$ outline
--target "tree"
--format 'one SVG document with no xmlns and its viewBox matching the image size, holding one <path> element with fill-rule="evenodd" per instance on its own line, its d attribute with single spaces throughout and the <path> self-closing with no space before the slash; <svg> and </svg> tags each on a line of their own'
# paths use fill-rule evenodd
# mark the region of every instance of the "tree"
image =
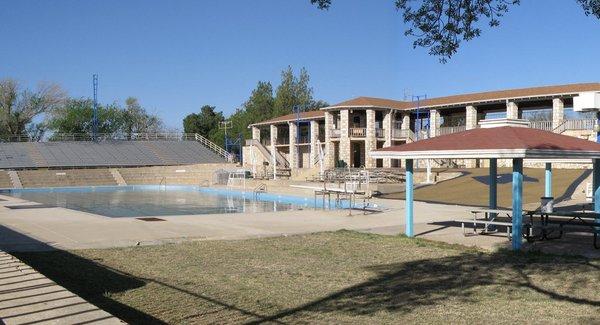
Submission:
<svg viewBox="0 0 600 325">
<path fill-rule="evenodd" d="M 480 20 L 486 20 L 490 27 L 499 27 L 500 19 L 512 6 L 520 5 L 520 0 L 423 0 L 419 1 L 409 0 L 394 0 L 397 10 L 402 12 L 404 22 L 409 26 L 405 31 L 405 35 L 415 37 L 413 47 L 429 48 L 429 54 L 439 57 L 440 62 L 444 63 L 456 53 L 462 41 L 467 42 L 481 35 Z M 576 0 L 583 8 L 585 15 L 593 15 L 600 19 L 600 0 Z M 328 10 L 331 6 L 332 0 L 309 0 L 321 10 Z"/>
<path fill-rule="evenodd" d="M 122 130 L 128 139 L 131 139 L 133 133 L 156 133 L 163 130 L 163 125 L 162 121 L 158 116 L 150 114 L 141 106 L 136 97 L 128 97 L 125 102 L 125 110 L 121 113 L 123 114 L 122 121 Z"/>
<path fill-rule="evenodd" d="M 302 68 L 298 77 L 294 75 L 292 68 L 289 65 L 281 74 L 281 82 L 276 91 L 274 102 L 274 116 L 278 116 L 292 113 L 294 106 L 299 105 L 302 111 L 312 110 L 314 105 L 313 94 L 313 89 L 309 85 L 310 78 L 306 69 Z"/>
<path fill-rule="evenodd" d="M 31 127 L 30 125 L 37 116 L 55 109 L 63 104 L 66 98 L 66 94 L 59 85 L 49 83 L 41 83 L 35 92 L 26 89 L 22 89 L 17 81 L 10 79 L 0 80 L 0 136 L 16 136 L 27 135 L 28 127 L 39 135 L 39 131 L 40 125 Z"/>
<path fill-rule="evenodd" d="M 223 137 L 219 137 L 219 127 L 221 122 L 225 120 L 222 112 L 216 112 L 216 106 L 205 105 L 200 108 L 200 114 L 193 113 L 186 116 L 183 121 L 184 133 L 197 133 L 218 144 L 224 144 Z"/>
<path fill-rule="evenodd" d="M 152 133 L 161 131 L 163 123 L 159 117 L 147 113 L 145 109 L 139 105 L 138 100 L 130 96 L 126 101 L 126 107 L 123 108 L 116 104 L 104 105 L 98 105 L 98 133 L 121 137 L 131 138 L 133 133 Z M 71 98 L 62 106 L 51 111 L 45 123 L 48 129 L 55 133 L 85 135 L 91 137 L 93 133 L 93 100 L 86 98 L 75 99 Z"/>
<path fill-rule="evenodd" d="M 75 99 L 71 98 L 63 106 L 52 111 L 47 119 L 46 124 L 47 128 L 55 133 L 66 134 L 88 135 L 90 138 L 93 133 L 93 100 L 86 98 Z M 98 133 L 104 134 L 117 135 L 121 133 L 123 126 L 123 116 L 122 111 L 118 106 L 114 105 L 98 105 Z"/>
</svg>

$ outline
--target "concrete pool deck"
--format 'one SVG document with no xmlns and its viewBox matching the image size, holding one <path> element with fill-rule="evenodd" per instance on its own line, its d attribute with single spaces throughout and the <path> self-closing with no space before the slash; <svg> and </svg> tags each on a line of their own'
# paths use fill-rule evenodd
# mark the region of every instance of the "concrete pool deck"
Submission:
<svg viewBox="0 0 600 325">
<path fill-rule="evenodd" d="M 105 248 L 180 242 L 188 240 L 233 240 L 262 237 L 289 235 L 346 229 L 381 234 L 399 234 L 404 232 L 404 201 L 375 199 L 371 201 L 384 207 L 384 212 L 364 214 L 360 211 L 353 211 L 352 216 L 348 216 L 348 210 L 329 210 L 313 209 L 273 212 L 170 216 L 158 217 L 165 221 L 144 221 L 134 218 L 113 218 L 57 207 L 50 207 L 30 209 L 8 209 L 9 205 L 36 204 L 21 199 L 0 195 L 0 224 L 0 249 L 7 251 L 22 251 L 56 249 L 66 250 L 96 248 Z M 479 247 L 490 250 L 507 247 L 510 243 L 505 236 L 463 236 L 461 228 L 451 221 L 467 217 L 474 207 L 420 202 L 415 202 L 415 235 L 419 237 L 454 244 Z M 568 248 L 568 252 L 574 252 L 593 257 L 600 257 L 600 253 L 590 248 L 591 244 L 586 240 Z M 312 190 L 281 188 L 269 192 L 299 195 L 312 198 Z M 553 250 L 550 244 L 539 242 L 536 247 Z"/>
</svg>

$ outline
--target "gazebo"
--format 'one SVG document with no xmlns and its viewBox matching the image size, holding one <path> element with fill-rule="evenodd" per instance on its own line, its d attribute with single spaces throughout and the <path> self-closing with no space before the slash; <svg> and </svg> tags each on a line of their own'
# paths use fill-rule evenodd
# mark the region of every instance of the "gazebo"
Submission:
<svg viewBox="0 0 600 325">
<path fill-rule="evenodd" d="M 525 121 L 503 119 L 482 121 L 479 128 L 442 136 L 435 137 L 401 145 L 379 149 L 371 152 L 372 158 L 406 159 L 406 191 L 405 196 L 406 236 L 414 237 L 413 208 L 414 193 L 413 185 L 414 159 L 489 159 L 489 209 L 497 209 L 497 159 L 512 159 L 512 249 L 520 250 L 522 242 L 522 226 L 523 160 L 528 159 L 545 162 L 545 196 L 552 196 L 552 162 L 582 160 L 593 161 L 593 199 L 595 212 L 600 212 L 600 144 L 595 142 L 541 130 L 530 128 Z"/>
</svg>

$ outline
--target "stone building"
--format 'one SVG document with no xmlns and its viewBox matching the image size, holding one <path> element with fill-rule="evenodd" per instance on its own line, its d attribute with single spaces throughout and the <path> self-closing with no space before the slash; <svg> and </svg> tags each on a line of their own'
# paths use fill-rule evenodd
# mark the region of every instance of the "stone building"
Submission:
<svg viewBox="0 0 600 325">
<path fill-rule="evenodd" d="M 508 119 L 521 119 L 529 122 L 529 127 L 596 141 L 596 113 L 573 111 L 574 98 L 583 93 L 595 92 L 600 93 L 600 83 L 573 84 L 504 90 L 431 98 L 412 102 L 366 97 L 359 97 L 314 111 L 286 115 L 250 125 L 253 139 L 248 140 L 243 150 L 244 166 L 252 168 L 277 165 L 277 169 L 296 171 L 313 168 L 355 167 L 376 168 L 402 167 L 402 161 L 372 158 L 369 153 L 376 149 L 462 131 L 478 127 L 479 121 L 499 118 Z M 477 167 L 478 161 L 435 161 L 436 166 Z"/>
</svg>

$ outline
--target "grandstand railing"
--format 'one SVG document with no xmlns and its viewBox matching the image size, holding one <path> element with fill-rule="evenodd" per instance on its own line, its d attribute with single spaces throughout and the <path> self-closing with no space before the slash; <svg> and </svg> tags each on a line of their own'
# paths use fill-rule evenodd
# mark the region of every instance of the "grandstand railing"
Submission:
<svg viewBox="0 0 600 325">
<path fill-rule="evenodd" d="M 234 156 L 218 145 L 199 134 L 195 133 L 169 132 L 163 132 L 161 133 L 135 133 L 127 134 L 105 133 L 97 134 L 94 138 L 91 134 L 79 133 L 72 134 L 68 133 L 54 133 L 44 137 L 33 137 L 25 135 L 11 136 L 0 136 L 0 142 L 42 142 L 75 141 L 156 141 L 160 140 L 167 141 L 197 141 L 214 152 L 231 162 L 233 161 Z"/>
</svg>

